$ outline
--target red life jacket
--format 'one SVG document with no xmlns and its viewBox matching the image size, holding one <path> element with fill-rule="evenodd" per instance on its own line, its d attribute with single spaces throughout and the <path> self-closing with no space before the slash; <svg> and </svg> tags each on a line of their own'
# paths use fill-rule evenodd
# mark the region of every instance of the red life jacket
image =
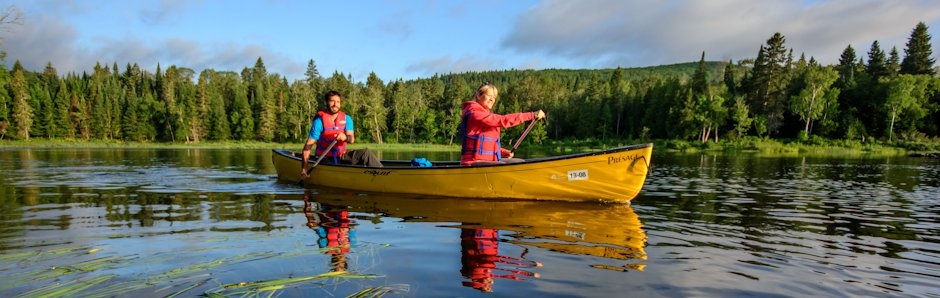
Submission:
<svg viewBox="0 0 940 298">
<path fill-rule="evenodd" d="M 315 154 L 318 156 L 322 155 L 326 149 L 332 142 L 338 133 L 345 133 L 346 123 L 346 116 L 344 112 L 340 111 L 335 115 L 335 119 L 331 122 L 328 120 L 332 115 L 324 111 L 320 111 L 316 113 L 323 125 L 323 131 L 318 139 Z M 338 141 L 329 152 L 326 152 L 327 156 L 334 157 L 334 163 L 336 163 L 335 157 L 342 156 L 346 151 L 346 141 Z"/>
<path fill-rule="evenodd" d="M 465 229 L 461 234 L 461 240 L 466 244 L 473 244 L 465 248 L 465 254 L 473 256 L 498 256 L 498 244 L 499 238 L 498 231 L 494 229 Z"/>
<path fill-rule="evenodd" d="M 495 127 L 487 126 L 477 121 L 471 121 L 471 117 L 473 113 L 492 113 L 477 102 L 472 101 L 464 103 L 463 115 L 460 127 L 461 129 L 462 141 L 461 164 L 468 165 L 478 161 L 498 161 L 501 159 L 499 138 L 500 140 L 500 127 Z"/>
<path fill-rule="evenodd" d="M 512 127 L 521 123 L 534 119 L 534 114 L 530 112 L 501 115 L 493 113 L 488 109 L 475 101 L 468 101 L 463 103 L 463 110 L 460 128 L 462 140 L 461 165 L 469 165 L 478 161 L 500 161 L 502 153 L 508 154 L 508 150 L 502 149 L 500 145 L 500 129 Z"/>
</svg>

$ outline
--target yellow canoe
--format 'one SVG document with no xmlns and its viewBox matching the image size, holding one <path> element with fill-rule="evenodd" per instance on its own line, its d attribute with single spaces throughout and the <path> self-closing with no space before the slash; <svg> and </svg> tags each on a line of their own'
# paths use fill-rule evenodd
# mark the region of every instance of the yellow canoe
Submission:
<svg viewBox="0 0 940 298">
<path fill-rule="evenodd" d="M 411 197 L 407 195 L 377 194 L 362 196 L 329 189 L 323 189 L 315 193 L 311 191 L 304 195 L 284 194 L 277 197 L 281 200 L 304 200 L 303 196 L 316 203 L 319 209 L 333 209 L 338 208 L 352 212 L 379 214 L 383 217 L 396 217 L 408 222 L 452 223 L 446 227 L 461 228 L 485 228 L 516 232 L 511 242 L 520 245 L 533 246 L 567 254 L 596 256 L 609 259 L 634 261 L 646 259 L 645 247 L 647 238 L 638 215 L 631 206 L 624 204 L 603 204 L 551 201 L 490 200 L 437 197 Z M 643 263 L 622 265 L 614 264 L 593 266 L 603 269 L 622 270 L 628 269 L 643 270 Z"/>
<path fill-rule="evenodd" d="M 649 172 L 653 144 L 639 144 L 595 152 L 527 159 L 522 163 L 465 167 L 455 161 L 437 162 L 431 167 L 412 167 L 410 161 L 382 161 L 385 166 L 380 168 L 347 165 L 319 164 L 303 182 L 305 186 L 325 186 L 371 192 L 413 194 L 435 196 L 481 198 L 534 199 L 545 200 L 592 201 L 627 203 L 641 191 Z M 274 149 L 272 159 L 280 180 L 297 183 L 301 181 L 300 176 L 301 161 L 298 153 L 286 150 Z"/>
</svg>

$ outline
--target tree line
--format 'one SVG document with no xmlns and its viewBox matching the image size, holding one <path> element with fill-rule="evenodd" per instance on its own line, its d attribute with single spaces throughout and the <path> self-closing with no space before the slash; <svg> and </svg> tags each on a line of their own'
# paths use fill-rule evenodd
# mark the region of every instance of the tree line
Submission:
<svg viewBox="0 0 940 298">
<path fill-rule="evenodd" d="M 50 62 L 42 72 L 27 71 L 16 61 L 11 70 L 0 65 L 0 139 L 55 138 L 152 142 L 200 142 L 210 140 L 248 140 L 270 142 L 300 142 L 305 138 L 315 112 L 323 105 L 322 94 L 332 89 L 344 93 L 344 110 L 354 117 L 358 139 L 366 142 L 459 144 L 458 129 L 461 105 L 482 82 L 492 82 L 501 90 L 495 109 L 499 113 L 544 109 L 549 118 L 530 133 L 528 141 L 576 139 L 619 140 L 675 139 L 709 141 L 743 137 L 802 138 L 816 137 L 865 141 L 886 140 L 918 140 L 937 135 L 940 122 L 940 80 L 936 75 L 927 26 L 922 21 L 914 27 L 902 56 L 895 47 L 886 52 L 875 40 L 865 56 L 859 56 L 850 44 L 844 49 L 837 65 L 820 65 L 815 59 L 786 48 L 784 35 L 776 33 L 760 46 L 755 58 L 736 61 L 707 62 L 703 51 L 699 62 L 641 68 L 512 70 L 440 74 L 427 78 L 384 82 L 373 71 L 364 82 L 354 82 L 351 76 L 338 71 L 327 77 L 320 74 L 314 59 L 309 60 L 304 79 L 288 82 L 284 76 L 266 71 L 262 58 L 239 72 L 208 69 L 199 72 L 174 65 L 149 73 L 135 64 L 105 66 L 98 63 L 90 73 L 59 75 Z M 522 126 L 503 131 L 504 145 L 521 134 Z"/>
</svg>

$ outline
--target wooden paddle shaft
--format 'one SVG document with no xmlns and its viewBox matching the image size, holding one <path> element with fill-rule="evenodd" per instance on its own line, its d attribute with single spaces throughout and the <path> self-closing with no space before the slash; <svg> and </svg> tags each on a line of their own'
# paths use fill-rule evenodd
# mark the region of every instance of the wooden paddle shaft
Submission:
<svg viewBox="0 0 940 298">
<path fill-rule="evenodd" d="M 522 141 L 533 128 L 538 120 L 539 119 L 534 119 L 519 138 L 514 145 L 511 151 L 509 152 L 514 152 L 518 147 L 521 143 Z"/>
<path fill-rule="evenodd" d="M 309 174 L 313 169 L 313 168 L 317 166 L 320 162 L 329 152 L 334 146 L 337 142 L 338 140 L 334 139 L 328 146 L 324 151 L 316 160 L 312 165 L 311 167 L 306 170 L 307 174 L 309 175 Z"/>
</svg>

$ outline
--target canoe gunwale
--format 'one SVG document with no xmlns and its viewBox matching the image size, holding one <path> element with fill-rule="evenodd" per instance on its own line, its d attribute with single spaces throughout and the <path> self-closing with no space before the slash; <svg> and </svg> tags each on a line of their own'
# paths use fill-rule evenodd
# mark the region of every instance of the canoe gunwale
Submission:
<svg viewBox="0 0 940 298">
<path fill-rule="evenodd" d="M 644 143 L 612 148 L 599 151 L 579 153 L 564 155 L 542 157 L 527 159 L 523 162 L 503 164 L 492 164 L 476 166 L 471 166 L 475 168 L 507 167 L 508 168 L 520 166 L 536 164 L 546 162 L 552 162 L 569 159 L 573 159 L 598 155 L 603 155 L 626 151 L 634 150 L 652 146 L 652 143 Z M 392 166 L 376 167 L 357 165 L 339 164 L 321 163 L 317 167 L 340 167 L 370 169 L 383 169 L 387 168 L 398 169 L 416 169 L 414 170 L 427 169 L 465 168 L 468 166 L 461 166 L 459 161 L 431 161 L 435 164 L 430 167 L 415 167 L 410 165 L 410 161 L 406 160 L 380 160 L 384 164 L 389 164 Z M 300 157 L 296 156 L 294 151 L 283 149 L 272 149 L 275 153 L 285 157 L 301 161 Z M 642 158 L 649 168 L 650 163 L 643 155 Z M 635 165 L 640 159 L 633 159 L 631 166 Z"/>
</svg>

